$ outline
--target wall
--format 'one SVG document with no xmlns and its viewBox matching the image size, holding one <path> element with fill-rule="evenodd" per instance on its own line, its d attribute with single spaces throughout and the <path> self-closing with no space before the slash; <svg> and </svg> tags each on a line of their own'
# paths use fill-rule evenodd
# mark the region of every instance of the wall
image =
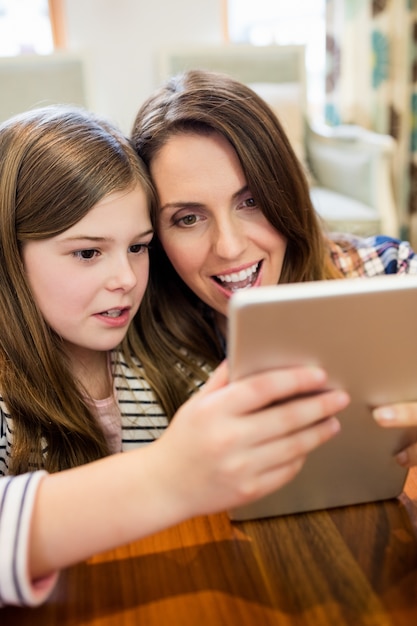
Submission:
<svg viewBox="0 0 417 626">
<path fill-rule="evenodd" d="M 125 132 L 129 134 L 137 110 L 143 101 L 158 83 L 157 73 L 158 51 L 163 47 L 169 45 L 202 44 L 217 44 L 222 42 L 222 0 L 121 0 L 63 0 L 67 27 L 67 41 L 69 49 L 81 53 L 85 61 L 85 75 L 88 107 L 112 120 Z"/>
</svg>

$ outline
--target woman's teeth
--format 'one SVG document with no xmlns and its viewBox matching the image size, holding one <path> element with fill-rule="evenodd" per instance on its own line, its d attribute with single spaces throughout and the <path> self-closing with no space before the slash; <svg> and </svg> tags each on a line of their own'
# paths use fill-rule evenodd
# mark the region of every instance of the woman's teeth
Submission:
<svg viewBox="0 0 417 626">
<path fill-rule="evenodd" d="M 257 273 L 259 267 L 259 263 L 252 265 L 252 266 L 238 272 L 227 274 L 221 275 L 217 275 L 215 278 L 226 288 L 232 290 L 243 289 L 251 286 L 256 279 Z"/>
</svg>

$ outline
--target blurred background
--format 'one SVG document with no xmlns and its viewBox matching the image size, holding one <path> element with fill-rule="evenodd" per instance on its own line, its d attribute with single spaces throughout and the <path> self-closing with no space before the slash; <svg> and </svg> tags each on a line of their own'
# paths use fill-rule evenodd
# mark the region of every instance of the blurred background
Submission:
<svg viewBox="0 0 417 626">
<path fill-rule="evenodd" d="M 362 151 L 363 133 L 358 144 L 358 128 L 392 140 L 392 145 L 385 141 L 386 152 L 389 156 L 389 188 L 383 180 L 380 168 L 372 173 L 379 204 L 392 192 L 395 204 L 396 226 L 391 228 L 417 245 L 417 12 L 416 0 L 248 0 L 155 0 L 150 3 L 140 0 L 0 0 L 0 120 L 25 109 L 52 101 L 63 100 L 81 104 L 109 118 L 128 134 L 140 104 L 165 77 L 173 50 L 212 50 L 265 48 L 271 50 L 293 45 L 304 46 L 302 112 L 311 127 L 322 127 L 323 132 L 339 130 L 339 140 L 344 134 L 345 154 L 356 141 Z M 360 175 L 353 172 L 347 186 L 360 185 Z M 346 138 L 346 127 L 356 131 Z"/>
</svg>

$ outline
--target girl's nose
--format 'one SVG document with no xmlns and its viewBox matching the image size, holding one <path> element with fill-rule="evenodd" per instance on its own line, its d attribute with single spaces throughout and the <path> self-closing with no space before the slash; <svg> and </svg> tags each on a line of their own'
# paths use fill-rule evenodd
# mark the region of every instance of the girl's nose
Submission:
<svg viewBox="0 0 417 626">
<path fill-rule="evenodd" d="M 108 289 L 112 290 L 121 289 L 125 291 L 128 291 L 136 285 L 137 281 L 137 276 L 128 258 L 127 257 L 121 258 L 119 257 L 113 261 L 108 281 Z"/>
</svg>

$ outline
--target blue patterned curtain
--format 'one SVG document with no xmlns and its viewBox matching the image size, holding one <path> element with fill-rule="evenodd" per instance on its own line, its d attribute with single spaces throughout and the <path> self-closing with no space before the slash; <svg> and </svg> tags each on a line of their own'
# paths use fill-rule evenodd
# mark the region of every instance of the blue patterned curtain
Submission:
<svg viewBox="0 0 417 626">
<path fill-rule="evenodd" d="M 326 0 L 326 120 L 328 124 L 335 125 L 342 123 L 358 124 L 374 131 L 390 134 L 396 139 L 397 144 L 393 175 L 403 237 L 417 241 L 417 0 Z"/>
</svg>

